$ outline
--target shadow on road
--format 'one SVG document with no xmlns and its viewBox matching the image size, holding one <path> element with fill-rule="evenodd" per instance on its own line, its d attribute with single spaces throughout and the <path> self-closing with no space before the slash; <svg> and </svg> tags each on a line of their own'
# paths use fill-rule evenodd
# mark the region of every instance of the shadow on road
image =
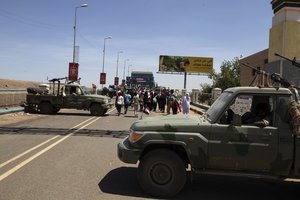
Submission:
<svg viewBox="0 0 300 200">
<path fill-rule="evenodd" d="M 243 178 L 221 176 L 203 175 L 198 175 L 192 183 L 189 179 L 182 191 L 172 199 L 183 200 L 191 200 L 195 199 L 208 200 L 218 200 L 222 199 L 235 200 L 275 200 L 294 199 L 298 199 L 300 194 L 300 183 L 273 181 L 269 181 L 257 179 Z M 136 176 L 137 172 L 137 168 L 127 167 L 121 167 L 111 171 L 99 182 L 98 186 L 102 192 L 117 195 L 144 198 L 153 198 L 142 191 L 138 184 Z"/>
<path fill-rule="evenodd" d="M 145 198 L 150 197 L 145 194 L 140 188 L 138 184 L 136 176 L 137 170 L 136 168 L 130 167 L 120 167 L 122 168 L 118 168 L 111 171 L 100 181 L 98 185 L 101 191 L 105 193 L 120 195 L 124 196 L 139 197 Z"/>
<path fill-rule="evenodd" d="M 79 130 L 75 129 L 52 128 L 47 128 L 27 127 L 16 127 L 6 126 L 4 127 L 0 127 L 0 135 L 3 134 L 14 134 L 35 135 L 66 135 L 76 131 L 73 135 L 74 136 L 81 136 L 102 137 L 123 138 L 124 138 L 129 135 L 128 130 L 115 131 L 107 130 L 87 129 L 83 129 Z"/>
</svg>

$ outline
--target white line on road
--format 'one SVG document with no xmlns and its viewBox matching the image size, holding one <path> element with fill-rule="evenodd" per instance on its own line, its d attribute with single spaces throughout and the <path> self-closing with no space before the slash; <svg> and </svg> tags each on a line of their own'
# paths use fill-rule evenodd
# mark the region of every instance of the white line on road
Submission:
<svg viewBox="0 0 300 200">
<path fill-rule="evenodd" d="M 62 138 L 54 143 L 50 145 L 24 161 L 19 164 L 6 172 L 0 176 L 0 181 L 1 181 L 17 171 L 18 170 L 27 164 L 32 161 L 36 158 L 48 151 L 71 136 L 75 133 L 84 128 L 95 122 L 101 118 L 103 117 L 97 117 L 95 120 L 95 117 L 93 117 L 77 125 L 70 129 L 78 128 L 77 127 L 86 122 L 90 121 L 90 122 L 86 124 L 67 135 Z M 109 113 L 115 110 L 116 109 L 113 109 L 106 113 Z M 93 119 L 92 121 L 89 120 Z"/>
<path fill-rule="evenodd" d="M 0 181 L 1 181 L 21 168 L 33 160 L 51 149 L 63 141 L 71 136 L 75 133 L 89 125 L 93 123 L 102 117 L 98 117 L 100 118 L 97 118 L 83 126 L 69 134 L 65 136 L 56 142 L 50 145 L 44 149 L 27 159 L 19 164 L 13 168 L 9 170 L 0 176 Z"/>
<path fill-rule="evenodd" d="M 1 168 L 10 163 L 23 156 L 40 147 L 55 139 L 61 135 L 57 135 L 53 137 L 40 144 L 39 144 L 32 148 L 27 150 L 24 152 L 12 158 L 1 164 L 0 163 L 0 168 Z M 75 126 L 68 130 L 71 130 L 76 128 L 84 123 L 85 123 L 95 118 L 96 117 L 93 117 L 86 120 Z"/>
</svg>

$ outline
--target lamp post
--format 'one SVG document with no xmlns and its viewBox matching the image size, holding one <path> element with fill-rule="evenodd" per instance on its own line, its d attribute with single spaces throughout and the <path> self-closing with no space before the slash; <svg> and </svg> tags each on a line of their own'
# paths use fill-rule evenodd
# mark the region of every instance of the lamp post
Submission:
<svg viewBox="0 0 300 200">
<path fill-rule="evenodd" d="M 104 38 L 104 42 L 103 55 L 103 60 L 102 73 L 104 73 L 104 69 L 105 55 L 105 41 L 108 39 L 112 39 L 112 36 L 107 36 L 109 37 Z"/>
<path fill-rule="evenodd" d="M 123 51 L 118 51 L 117 54 L 117 64 L 116 73 L 116 77 L 118 77 L 118 69 L 119 55 L 121 53 L 123 53 Z"/>
<path fill-rule="evenodd" d="M 77 15 L 77 9 L 80 8 L 84 7 L 88 7 L 88 4 L 82 4 L 79 6 L 75 7 L 75 16 L 74 25 L 73 30 L 74 28 L 74 33 L 73 48 L 73 64 L 75 61 L 75 50 L 76 36 L 76 29 Z"/>
<path fill-rule="evenodd" d="M 124 62 L 123 76 L 123 80 L 125 80 L 125 71 L 126 65 L 126 61 L 129 61 L 129 59 L 125 59 Z"/>
<path fill-rule="evenodd" d="M 131 68 L 129 67 L 133 65 L 128 65 L 128 76 L 130 76 L 130 70 L 129 69 Z"/>
</svg>

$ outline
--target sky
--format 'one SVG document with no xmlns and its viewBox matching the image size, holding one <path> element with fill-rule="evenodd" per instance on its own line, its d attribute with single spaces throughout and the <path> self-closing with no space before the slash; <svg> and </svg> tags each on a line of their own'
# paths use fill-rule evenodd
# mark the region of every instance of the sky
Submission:
<svg viewBox="0 0 300 200">
<path fill-rule="evenodd" d="M 75 7 L 85 3 L 89 6 L 77 9 L 76 43 L 79 47 L 79 76 L 83 85 L 90 87 L 93 83 L 100 87 L 99 76 L 103 66 L 103 57 L 104 39 L 111 35 L 112 39 L 105 40 L 105 61 L 104 70 L 107 74 L 107 86 L 113 83 L 117 68 L 117 51 L 124 51 L 119 54 L 118 77 L 123 78 L 125 64 L 125 76 L 133 70 L 145 71 L 152 71 L 157 84 L 166 87 L 184 89 L 184 75 L 158 74 L 159 55 L 206 57 L 213 57 L 213 69 L 219 73 L 222 62 L 232 60 L 236 57 L 246 57 L 252 54 L 265 49 L 269 47 L 269 31 L 271 27 L 273 14 L 270 0 L 131 0 L 23 0 L 1 0 L 0 15 L 0 78 L 18 80 L 27 80 L 44 82 L 48 79 L 68 76 L 68 66 L 73 57 L 73 50 L 75 11 Z M 200 84 L 206 83 L 211 84 L 212 80 L 207 76 L 187 75 L 187 90 L 190 91 L 194 88 L 200 89 Z"/>
</svg>

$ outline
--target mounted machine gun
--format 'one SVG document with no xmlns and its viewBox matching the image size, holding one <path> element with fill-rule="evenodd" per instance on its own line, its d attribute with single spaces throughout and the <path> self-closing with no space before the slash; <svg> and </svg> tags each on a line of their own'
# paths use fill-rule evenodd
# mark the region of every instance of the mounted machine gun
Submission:
<svg viewBox="0 0 300 200">
<path fill-rule="evenodd" d="M 298 90 L 300 90 L 300 88 L 296 87 L 291 83 L 287 80 L 281 77 L 281 75 L 277 73 L 271 73 L 273 74 L 268 73 L 263 70 L 258 69 L 254 67 L 247 63 L 243 63 L 243 61 L 241 64 L 255 71 L 256 74 L 249 86 L 254 86 L 262 88 L 263 87 L 279 87 L 278 85 L 274 85 L 274 83 L 280 84 L 281 87 L 289 88 L 293 94 L 294 98 L 295 101 L 299 103 L 300 99 Z M 295 63 L 299 65 L 299 63 L 295 62 Z M 272 84 L 271 82 L 272 80 Z"/>
</svg>

